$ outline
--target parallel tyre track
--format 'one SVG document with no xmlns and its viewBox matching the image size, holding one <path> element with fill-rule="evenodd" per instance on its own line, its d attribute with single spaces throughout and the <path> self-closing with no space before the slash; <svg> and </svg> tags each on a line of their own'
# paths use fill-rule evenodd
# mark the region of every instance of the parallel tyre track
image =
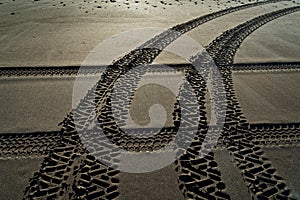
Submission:
<svg viewBox="0 0 300 200">
<path fill-rule="evenodd" d="M 237 26 L 232 29 L 226 31 L 207 46 L 206 50 L 208 51 L 218 66 L 219 65 L 232 65 L 234 61 L 234 57 L 237 50 L 246 37 L 247 37 L 253 32 L 260 27 L 269 22 L 275 19 L 291 13 L 296 12 L 300 10 L 300 6 L 293 6 L 295 7 L 290 7 L 265 14 L 257 17 Z"/>
<path fill-rule="evenodd" d="M 80 143 L 77 135 L 73 117 L 73 115 L 79 115 L 84 120 L 90 121 L 89 120 L 90 115 L 85 116 L 84 111 L 85 109 L 90 107 L 88 103 L 93 103 L 95 96 L 88 94 L 96 94 L 98 99 L 102 100 L 96 103 L 99 105 L 104 105 L 107 100 L 107 94 L 110 92 L 113 85 L 120 76 L 130 69 L 138 65 L 151 63 L 156 56 L 160 53 L 160 50 L 151 48 L 157 45 L 163 48 L 187 31 L 205 22 L 202 18 L 181 26 L 177 26 L 172 30 L 176 30 L 182 34 L 169 35 L 165 32 L 163 36 L 160 35 L 154 38 L 152 44 L 151 40 L 142 45 L 142 48 L 150 48 L 148 49 L 137 49 L 128 54 L 121 59 L 117 61 L 111 66 L 109 66 L 107 72 L 104 72 L 103 78 L 105 82 L 99 80 L 98 84 L 89 91 L 87 96 L 82 100 L 78 108 L 72 111 L 64 121 L 62 133 L 63 137 L 62 145 L 58 148 L 54 149 L 46 159 L 41 169 L 32 180 L 30 185 L 25 192 L 25 197 L 49 197 L 49 195 L 55 197 L 67 195 L 68 187 L 70 190 L 70 185 L 77 183 L 76 181 L 81 181 L 82 173 L 87 173 L 83 168 L 88 156 Z M 117 181 L 110 181 L 111 184 L 105 184 L 101 182 L 101 177 L 112 171 L 115 176 L 119 173 L 98 163 L 93 161 L 94 165 L 105 168 L 104 173 L 97 173 L 97 176 L 100 176 L 100 180 L 91 182 L 95 184 L 91 186 L 92 190 L 86 190 L 82 192 L 80 188 L 76 189 L 71 189 L 67 197 L 73 197 L 85 195 L 88 197 L 98 191 L 105 191 L 95 195 L 99 197 L 107 194 L 107 191 L 114 191 L 110 197 L 114 198 L 118 196 L 117 187 Z M 245 6 L 241 6 L 237 8 L 228 9 L 228 12 L 220 12 L 214 15 L 206 16 L 207 21 L 222 15 L 249 7 L 265 4 L 266 2 L 261 3 L 256 3 Z M 61 166 L 62 170 L 49 171 L 47 166 L 52 165 L 54 170 L 56 166 Z M 54 186 L 51 188 L 41 188 L 50 183 Z M 87 172 L 89 174 L 91 166 L 87 166 Z M 87 182 L 89 178 L 82 179 Z M 62 181 L 66 179 L 70 181 L 68 182 Z M 269 1 L 266 3 L 275 2 L 273 1 Z M 84 124 L 78 124 L 80 125 L 84 127 Z M 61 188 L 62 183 L 65 186 Z M 58 177 L 66 177 L 62 179 Z M 101 190 L 94 188 L 102 188 Z"/>
<path fill-rule="evenodd" d="M 234 158 L 237 166 L 240 170 L 246 184 L 251 195 L 254 199 L 267 199 L 272 198 L 281 199 L 283 198 L 288 199 L 292 198 L 292 195 L 286 184 L 273 167 L 269 160 L 265 157 L 263 152 L 260 147 L 256 146 L 252 141 L 254 137 L 250 134 L 249 125 L 242 113 L 242 110 L 236 97 L 234 92 L 231 67 L 235 53 L 243 40 L 255 30 L 270 21 L 277 18 L 300 10 L 299 6 L 283 9 L 260 16 L 246 22 L 232 29 L 225 32 L 211 43 L 208 45 L 207 49 L 208 53 L 212 56 L 219 68 L 225 86 L 227 106 L 226 119 L 223 131 L 224 140 L 227 148 L 230 151 Z M 217 105 L 224 103 L 221 99 Z"/>
</svg>

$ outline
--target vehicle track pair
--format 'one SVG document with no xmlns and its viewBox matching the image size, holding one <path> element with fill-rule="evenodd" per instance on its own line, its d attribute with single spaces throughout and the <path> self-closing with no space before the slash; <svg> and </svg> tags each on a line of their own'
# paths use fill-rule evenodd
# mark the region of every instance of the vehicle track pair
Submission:
<svg viewBox="0 0 300 200">
<path fill-rule="evenodd" d="M 151 62 L 161 51 L 157 50 L 148 51 L 139 49 L 134 51 L 118 61 L 114 63 L 114 67 L 110 66 L 103 76 L 104 80 L 101 81 L 89 91 L 87 96 L 82 100 L 79 107 L 73 111 L 66 119 L 63 124 L 63 142 L 62 151 L 58 148 L 54 149 L 47 158 L 50 162 L 45 161 L 41 170 L 33 179 L 25 195 L 33 197 L 42 196 L 46 194 L 57 195 L 61 196 L 66 194 L 67 189 L 58 190 L 50 188 L 53 192 L 49 192 L 46 187 L 47 192 L 40 188 L 44 185 L 53 184 L 55 189 L 63 183 L 69 186 L 64 188 L 72 188 L 70 185 L 77 183 L 72 177 L 80 174 L 83 169 L 82 165 L 85 161 L 87 156 L 80 143 L 73 120 L 73 115 L 79 115 L 83 121 L 91 121 L 90 117 L 84 112 L 94 104 L 95 96 L 89 96 L 89 94 L 98 94 L 97 99 L 102 99 L 97 105 L 106 105 L 106 96 L 111 90 L 112 86 L 122 74 L 135 66 Z M 244 143 L 250 141 L 251 136 L 247 131 L 248 124 L 242 116 L 239 106 L 232 87 L 233 84 L 230 70 L 222 68 L 221 69 L 225 86 L 227 98 L 229 101 L 226 124 L 224 132 L 229 149 L 234 155 L 245 179 L 253 196 L 261 198 L 274 196 L 281 197 L 280 194 L 289 198 L 289 192 L 286 188 L 286 186 L 275 173 L 270 164 L 264 157 L 261 157 L 261 150 L 250 143 L 250 147 Z M 216 185 L 212 187 L 199 188 L 198 192 L 204 195 L 208 194 L 212 192 L 218 196 L 226 199 L 230 197 L 224 193 L 219 191 L 225 189 L 219 177 L 221 175 L 216 170 L 216 164 L 213 160 L 213 156 L 209 154 L 203 171 L 211 171 L 208 176 L 215 177 L 215 183 L 211 183 L 207 178 L 208 185 Z M 51 170 L 47 170 L 46 166 L 50 164 L 54 159 L 53 166 L 62 166 L 63 170 L 57 172 L 57 176 L 63 175 L 64 179 L 69 180 L 69 183 L 56 181 L 55 178 L 56 173 L 50 173 Z M 181 177 L 180 182 L 186 188 L 191 188 L 184 191 L 188 195 L 194 195 L 193 189 L 195 182 L 191 182 L 190 187 L 187 186 L 189 182 L 188 177 Z M 73 188 L 70 192 L 79 195 L 79 190 Z M 76 157 L 81 157 L 77 164 L 73 163 Z M 235 141 L 239 142 L 238 147 L 243 147 L 240 149 L 236 149 Z M 87 191 L 83 195 L 95 194 L 93 192 Z M 43 178 L 47 179 L 46 184 L 40 182 Z M 108 185 L 107 188 L 116 187 L 117 181 L 112 186 Z M 101 191 L 112 191 L 107 189 L 103 189 L 100 182 Z M 118 172 L 111 169 L 106 169 L 106 171 L 113 170 L 116 177 Z M 85 127 L 84 123 L 79 123 L 78 126 Z M 260 169 L 257 165 L 263 165 L 264 169 Z M 164 45 L 173 40 L 171 37 Z M 64 163 L 59 162 L 69 160 L 68 164 Z M 99 176 L 106 175 L 100 173 L 96 173 Z M 184 165 L 181 161 L 179 168 Z M 69 170 L 64 171 L 65 165 Z M 113 192 L 115 198 L 118 193 Z M 92 115 L 97 115 L 92 110 Z M 258 179 L 254 178 L 259 173 Z M 105 166 L 99 164 L 100 168 Z M 49 172 L 53 177 L 47 175 Z M 180 37 L 176 35 L 172 38 Z M 187 161 L 191 163 L 192 159 Z M 198 169 L 201 165 L 197 165 Z M 98 114 L 101 114 L 98 109 Z M 40 192 L 35 193 L 35 190 Z M 75 166 L 74 168 L 68 166 Z M 70 169 L 73 170 L 71 174 Z M 208 186 L 203 183 L 202 185 Z"/>
<path fill-rule="evenodd" d="M 255 18 L 225 32 L 208 46 L 206 50 L 212 57 L 217 65 L 222 76 L 222 80 L 225 87 L 226 98 L 217 98 L 216 105 L 226 105 L 226 120 L 222 132 L 227 149 L 230 151 L 234 158 L 237 166 L 240 170 L 246 183 L 250 193 L 253 198 L 263 199 L 272 198 L 291 198 L 291 193 L 286 184 L 278 174 L 264 154 L 260 147 L 256 146 L 252 141 L 252 136 L 249 132 L 249 125 L 242 113 L 242 110 L 236 97 L 234 92 L 231 68 L 236 50 L 244 39 L 251 33 L 259 27 L 268 22 L 281 16 L 294 12 L 299 11 L 300 7 L 296 5 L 295 7 L 287 8 L 269 13 Z M 195 187 L 191 187 L 190 192 L 195 195 L 188 198 L 194 198 L 198 195 L 199 189 L 195 188 L 200 181 L 193 181 Z M 191 58 L 194 63 L 201 59 L 201 55 L 197 55 Z M 191 180 L 194 178 L 190 171 L 186 175 Z M 204 190 L 206 195 L 210 195 L 208 190 L 205 186 Z M 209 191 L 215 191 L 217 186 L 211 186 L 212 189 Z M 183 186 L 190 184 L 183 182 Z M 179 172 L 184 174 L 184 169 Z M 223 112 L 222 108 L 219 112 Z"/>
</svg>

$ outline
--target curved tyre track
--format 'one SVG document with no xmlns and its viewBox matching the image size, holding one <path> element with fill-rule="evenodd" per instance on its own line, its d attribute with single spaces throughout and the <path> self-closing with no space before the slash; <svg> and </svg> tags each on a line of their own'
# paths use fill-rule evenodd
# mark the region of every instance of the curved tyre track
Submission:
<svg viewBox="0 0 300 200">
<path fill-rule="evenodd" d="M 227 102 L 218 97 L 217 104 L 227 106 L 226 119 L 223 131 L 223 138 L 228 149 L 234 156 L 237 165 L 243 175 L 250 193 L 255 198 L 280 198 L 284 197 L 289 198 L 290 192 L 286 185 L 278 175 L 266 158 L 262 156 L 263 152 L 251 142 L 254 136 L 249 134 L 247 121 L 243 116 L 234 93 L 231 72 L 232 67 L 228 64 L 233 64 L 233 49 L 238 48 L 240 43 L 251 33 L 256 29 L 266 23 L 276 18 L 299 10 L 299 7 L 293 7 L 273 12 L 257 17 L 226 32 L 216 39 L 208 46 L 207 51 L 213 58 L 220 70 L 225 88 Z M 209 199 L 217 196 L 221 198 L 227 199 L 231 198 L 223 192 L 222 196 L 216 195 L 215 191 L 220 192 L 219 186 L 224 185 L 221 180 L 221 175 L 219 170 L 211 170 L 209 162 L 213 156 L 212 152 L 207 156 L 203 157 L 200 166 L 192 163 L 196 156 L 188 152 L 199 152 L 201 145 L 198 147 L 198 151 L 191 151 L 193 145 L 180 160 L 177 168 L 180 173 L 179 180 L 182 189 L 186 197 L 195 199 L 198 196 Z M 202 54 L 191 57 L 192 63 L 198 63 L 201 59 Z M 223 109 L 216 110 L 218 120 L 218 115 L 222 115 Z M 208 175 L 210 171 L 214 171 L 214 176 Z M 200 177 L 207 181 L 203 184 Z M 189 182 L 181 179 L 182 176 Z M 197 141 L 203 142 L 198 137 Z M 217 167 L 217 162 L 212 166 Z M 226 65 L 222 68 L 221 64 Z"/>
<path fill-rule="evenodd" d="M 199 107 L 200 117 L 198 120 L 198 131 L 193 139 L 191 144 L 175 162 L 176 168 L 178 175 L 179 188 L 187 199 L 199 199 L 203 198 L 206 199 L 230 199 L 230 196 L 226 193 L 225 186 L 221 179 L 221 174 L 218 168 L 218 166 L 214 159 L 214 153 L 210 152 L 204 156 L 201 155 L 203 145 L 211 145 L 209 142 L 211 138 L 219 136 L 214 134 L 208 135 L 208 126 L 206 118 L 206 113 L 204 112 L 205 104 L 205 96 L 207 85 L 205 79 L 208 77 L 203 77 L 195 70 L 188 70 L 185 75 L 186 79 L 193 88 L 197 95 Z M 185 91 L 185 102 L 194 102 L 188 98 L 192 95 L 187 93 L 191 90 L 182 88 L 181 91 Z"/>
<path fill-rule="evenodd" d="M 257 29 L 263 25 L 275 19 L 280 17 L 300 10 L 300 6 L 294 6 L 296 7 L 287 8 L 276 11 L 259 16 L 242 24 L 239 25 L 232 29 L 226 31 L 207 46 L 206 50 L 208 51 L 218 66 L 219 65 L 229 65 L 233 64 L 235 54 L 237 50 L 245 38 Z"/>
<path fill-rule="evenodd" d="M 112 199 L 118 196 L 117 186 L 118 182 L 117 177 L 118 171 L 107 167 L 96 161 L 94 157 L 89 155 L 79 140 L 74 122 L 73 116 L 80 117 L 83 122 L 91 120 L 91 116 L 99 116 L 104 113 L 105 114 L 103 110 L 98 110 L 94 114 L 94 100 L 96 99 L 97 107 L 103 108 L 107 106 L 108 98 L 114 84 L 122 74 L 124 74 L 129 70 L 139 65 L 151 63 L 161 50 L 153 49 L 159 47 L 162 49 L 181 35 L 205 22 L 220 16 L 242 9 L 277 1 L 266 1 L 232 8 L 195 19 L 189 22 L 174 27 L 150 40 L 140 47 L 145 49 L 138 49 L 134 50 L 116 62 L 111 66 L 109 66 L 107 71 L 102 75 L 102 79 L 92 88 L 81 102 L 78 107 L 69 114 L 62 124 L 62 142 L 59 147 L 55 148 L 45 160 L 40 171 L 36 173 L 25 193 L 25 198 L 44 197 L 78 198 L 101 197 Z M 209 166 L 207 170 L 213 172 L 208 177 L 215 177 L 216 181 L 220 181 L 218 177 L 219 173 L 215 170 L 216 164 L 213 160 L 213 156 L 209 155 L 210 162 L 205 166 Z M 208 194 L 214 192 L 216 196 L 227 199 L 229 198 L 227 194 L 209 188 Z M 113 133 L 116 129 L 109 118 L 105 125 Z M 215 187 L 220 190 L 224 189 L 224 185 L 220 184 Z M 85 124 L 76 122 L 78 126 L 85 127 Z M 84 113 L 88 109 L 93 113 Z M 205 192 L 201 191 L 202 196 L 206 196 Z M 200 183 L 201 186 L 210 180 Z M 176 34 L 171 30 L 177 30 Z M 116 164 L 118 164 L 118 159 L 116 158 Z"/>
<path fill-rule="evenodd" d="M 255 30 L 266 23 L 281 16 L 295 12 L 300 10 L 299 5 L 294 7 L 288 8 L 276 11 L 257 17 L 242 24 L 224 33 L 210 44 L 207 49 L 208 53 L 213 57 L 221 72 L 223 81 L 225 85 L 227 106 L 226 119 L 225 125 L 223 131 L 224 140 L 228 149 L 234 157 L 237 166 L 240 170 L 242 175 L 253 198 L 263 199 L 274 198 L 278 199 L 285 198 L 291 198 L 291 193 L 286 184 L 273 167 L 268 159 L 264 155 L 261 149 L 252 142 L 254 136 L 249 133 L 249 126 L 244 116 L 243 115 L 234 91 L 232 78 L 231 65 L 233 62 L 234 55 L 237 49 L 243 40 Z M 221 100 L 217 104 L 222 106 L 223 101 Z"/>
<path fill-rule="evenodd" d="M 123 64 L 131 65 L 135 64 L 136 66 L 144 64 L 149 64 L 159 55 L 160 51 L 152 49 L 150 48 L 163 49 L 183 34 L 197 27 L 202 24 L 214 19 L 225 15 L 234 12 L 249 8 L 266 4 L 280 2 L 289 0 L 268 0 L 264 1 L 241 5 L 240 6 L 232 7 L 212 13 L 193 19 L 189 21 L 175 26 L 169 29 L 149 40 L 136 49 L 132 51 L 128 54 L 113 64 L 116 65 L 125 65 Z M 26 76 L 49 75 L 68 75 L 72 74 L 77 73 L 79 67 L 71 67 L 58 68 L 52 67 L 26 67 L 24 70 L 19 68 L 0 67 L 0 76 Z M 143 51 L 138 49 L 146 49 Z"/>
</svg>

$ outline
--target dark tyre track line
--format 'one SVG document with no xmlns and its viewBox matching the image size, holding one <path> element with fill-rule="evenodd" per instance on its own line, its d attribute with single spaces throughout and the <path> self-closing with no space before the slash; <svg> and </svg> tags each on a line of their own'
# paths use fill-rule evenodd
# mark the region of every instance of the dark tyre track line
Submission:
<svg viewBox="0 0 300 200">
<path fill-rule="evenodd" d="M 94 99 L 98 107 L 103 108 L 107 106 L 109 94 L 112 90 L 113 86 L 118 79 L 129 70 L 137 66 L 151 63 L 161 51 L 156 48 L 162 49 L 186 32 L 205 22 L 220 16 L 236 11 L 247 8 L 277 1 L 268 1 L 266 2 L 255 3 L 229 9 L 198 18 L 182 25 L 176 26 L 150 40 L 140 47 L 145 49 L 138 49 L 134 50 L 116 62 L 112 65 L 108 67 L 107 71 L 103 73 L 102 78 L 88 93 L 85 98 L 81 101 L 79 106 L 70 113 L 63 123 L 62 134 L 63 135 L 62 144 L 57 148 L 55 148 L 45 160 L 41 169 L 31 181 L 30 185 L 25 192 L 25 198 L 41 197 L 84 198 L 104 197 L 111 199 L 118 197 L 117 185 L 118 181 L 114 179 L 118 175 L 118 171 L 107 167 L 96 161 L 94 157 L 88 155 L 79 139 L 74 122 L 73 116 L 79 116 L 83 123 L 78 123 L 79 126 L 85 127 L 85 122 L 91 121 L 91 115 L 99 116 L 105 112 L 97 110 L 95 114 L 93 110 Z M 112 131 L 116 130 L 109 118 L 106 124 L 106 128 Z M 92 113 L 85 113 L 87 109 L 92 111 Z M 93 173 L 93 169 L 97 169 L 97 173 Z M 172 30 L 178 31 L 175 35 Z"/>
<path fill-rule="evenodd" d="M 0 145 L 1 143 L 0 152 L 0 159 L 21 158 L 42 156 L 46 156 L 53 149 L 57 146 L 61 140 L 61 134 L 58 132 L 38 132 L 34 133 L 27 133 L 19 134 L 21 133 L 4 134 L 0 134 Z"/>
<path fill-rule="evenodd" d="M 215 61 L 217 65 L 229 65 L 233 64 L 235 54 L 237 50 L 245 38 L 249 36 L 250 34 L 263 25 L 275 19 L 291 13 L 296 12 L 300 10 L 300 6 L 294 6 L 296 7 L 287 8 L 276 11 L 262 15 L 237 26 L 234 28 L 226 31 L 207 46 L 206 50 L 207 50 Z"/>
<path fill-rule="evenodd" d="M 175 26 L 169 29 L 149 40 L 136 49 L 132 51 L 128 54 L 115 63 L 113 65 L 120 65 L 121 63 L 129 65 L 135 64 L 136 65 L 149 64 L 159 55 L 160 51 L 151 49 L 152 48 L 163 49 L 183 34 L 209 21 L 227 14 L 249 8 L 262 5 L 284 1 L 288 0 L 266 0 L 268 1 L 257 2 L 249 4 L 246 4 L 226 9 L 212 13 L 196 18 L 184 23 Z M 48 75 L 68 75 L 73 74 L 77 72 L 79 68 L 75 66 L 66 67 L 57 69 L 54 67 L 28 67 L 24 68 L 24 70 L 17 67 L 0 67 L 0 76 L 25 76 Z M 143 48 L 148 50 L 141 51 Z"/>
<path fill-rule="evenodd" d="M 80 75 L 94 75 L 99 73 L 105 70 L 105 66 L 101 67 L 102 66 L 93 66 L 91 67 L 87 66 L 83 67 L 77 66 L 58 66 L 52 67 L 43 66 L 39 67 L 0 67 L 0 77 L 10 77 L 31 76 L 35 77 L 42 76 L 77 76 L 80 68 Z M 296 71 L 300 69 L 300 62 L 267 62 L 265 63 L 236 63 L 227 66 L 232 68 L 232 71 L 251 71 L 255 70 L 266 71 L 283 70 L 292 71 Z M 160 65 L 151 64 L 146 70 L 156 72 L 170 72 L 170 69 L 164 69 L 160 68 Z M 175 69 L 178 68 L 184 68 L 187 64 L 165 64 Z"/>
<path fill-rule="evenodd" d="M 23 133 L 9 133 L 0 135 L 0 141 L 1 145 L 0 150 L 0 159 L 14 159 L 36 157 L 49 155 L 47 154 L 56 147 L 61 144 L 62 137 L 60 132 L 54 131 L 52 132 L 45 132 Z M 250 124 L 249 133 L 253 136 L 252 142 L 257 145 L 262 146 L 284 145 L 289 146 L 300 145 L 300 123 L 291 123 L 289 124 Z M 131 129 L 126 131 L 138 136 L 143 136 L 150 133 L 152 136 L 153 132 L 159 132 L 160 129 Z M 220 136 L 217 148 L 226 145 L 224 141 L 224 136 Z M 217 127 L 212 127 L 216 133 L 221 130 Z M 172 128 L 164 128 L 167 130 L 172 130 Z M 156 148 L 160 148 L 159 146 Z"/>
<path fill-rule="evenodd" d="M 295 6 L 295 7 L 279 10 L 255 18 L 224 33 L 215 40 L 208 46 L 207 50 L 214 59 L 218 66 L 221 72 L 223 81 L 225 85 L 227 106 L 226 119 L 225 125 L 223 130 L 224 140 L 228 149 L 234 157 L 237 166 L 240 170 L 250 192 L 254 199 L 263 199 L 274 198 L 278 199 L 285 198 L 291 198 L 291 193 L 282 179 L 277 173 L 268 159 L 264 155 L 261 149 L 252 142 L 254 136 L 250 133 L 248 123 L 243 115 L 234 91 L 231 68 L 235 52 L 243 40 L 255 30 L 261 26 L 274 19 L 300 10 L 300 6 Z M 221 100 L 217 105 L 224 103 Z"/>
<path fill-rule="evenodd" d="M 300 62 L 284 62 L 282 63 L 236 63 L 232 65 L 232 71 L 236 72 L 243 71 L 299 71 L 300 69 Z"/>
</svg>

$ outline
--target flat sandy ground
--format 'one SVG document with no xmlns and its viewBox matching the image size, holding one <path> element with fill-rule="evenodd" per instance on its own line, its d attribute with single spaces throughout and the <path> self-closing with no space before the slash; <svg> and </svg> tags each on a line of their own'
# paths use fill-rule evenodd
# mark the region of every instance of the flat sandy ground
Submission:
<svg viewBox="0 0 300 200">
<path fill-rule="evenodd" d="M 300 72 L 236 72 L 233 76 L 235 90 L 245 116 L 250 123 L 280 123 L 299 122 L 300 118 L 300 90 L 299 86 L 300 82 Z"/>
<path fill-rule="evenodd" d="M 151 0 L 136 2 L 132 0 L 124 1 L 118 0 L 114 3 L 105 3 L 105 1 L 84 1 L 56 0 L 38 1 L 26 0 L 20 1 L 0 0 L 0 67 L 47 66 L 66 66 L 81 65 L 86 57 L 99 43 L 115 34 L 135 28 L 156 27 L 165 29 L 199 16 L 235 5 L 240 5 L 242 2 L 225 0 L 213 1 L 180 1 L 167 0 L 163 2 Z M 72 107 L 72 95 L 75 76 L 55 77 L 0 77 L 0 133 L 23 133 L 41 131 L 52 131 L 59 130 L 58 123 L 62 121 Z M 300 110 L 299 104 L 300 100 L 300 72 L 274 72 L 270 73 L 252 72 L 236 72 L 233 76 L 236 93 L 244 114 L 251 123 L 278 123 L 299 122 Z M 248 37 L 242 44 L 235 57 L 235 62 L 249 62 L 300 61 L 300 13 L 298 12 L 278 19 L 263 26 Z M 136 197 L 159 198 L 163 194 L 173 199 L 178 196 L 177 185 L 173 172 L 173 165 L 144 176 L 123 173 L 119 188 L 123 199 Z M 200 26 L 186 34 L 205 47 L 222 32 L 259 15 L 278 9 L 296 5 L 291 2 L 280 2 L 273 4 L 265 5 L 236 12 L 214 20 Z M 38 168 L 42 158 L 33 159 L 0 160 L 0 199 L 20 199 L 29 179 Z M 271 161 L 282 176 L 286 178 L 290 187 L 299 193 L 300 189 L 298 180 L 299 174 L 298 148 L 270 148 L 264 149 Z M 220 166 L 227 188 L 233 199 L 251 199 L 238 171 L 229 160 L 229 155 L 227 151 L 216 151 L 216 159 Z M 177 63 L 176 58 L 164 53 L 156 59 L 154 63 Z M 160 191 L 153 196 L 152 191 Z"/>
<path fill-rule="evenodd" d="M 216 1 L 202 1 L 195 5 L 194 1 L 165 1 L 166 5 L 156 1 L 140 1 L 136 3 L 132 0 L 113 3 L 86 1 L 81 2 L 68 0 L 60 1 L 36 1 L 28 0 L 20 1 L 2 0 L 0 6 L 0 66 L 53 66 L 80 65 L 91 50 L 99 43 L 115 34 L 135 28 L 157 27 L 166 29 L 177 24 L 205 14 L 232 6 L 241 4 L 240 2 L 220 0 Z M 264 26 L 244 43 L 237 57 L 238 62 L 249 61 L 253 59 L 266 60 L 274 59 L 299 60 L 299 56 L 295 52 L 299 51 L 299 25 L 298 21 L 299 13 L 284 17 Z M 204 46 L 205 46 L 224 31 L 259 14 L 263 14 L 272 10 L 295 5 L 291 2 L 281 2 L 273 4 L 264 5 L 230 14 L 200 26 L 187 34 Z M 272 33 L 272 38 L 268 36 Z"/>
<path fill-rule="evenodd" d="M 120 3 L 88 2 L 78 3 L 66 1 L 62 4 L 57 1 L 50 2 L 34 1 L 26 1 L 22 3 L 15 1 L 3 1 L 0 5 L 0 40 L 0 66 L 58 66 L 81 65 L 85 58 L 94 47 L 112 35 L 134 28 L 153 27 L 167 28 L 195 17 L 233 5 L 239 5 L 235 2 L 228 3 L 224 1 L 216 2 L 205 2 L 196 5 L 192 2 L 183 1 L 182 5 L 174 2 L 170 5 L 154 7 L 152 6 L 160 3 L 149 2 L 130 3 L 130 8 L 125 4 Z M 1 106 L 1 120 L 3 124 L 0 128 L 1 132 L 29 132 L 51 130 L 58 130 L 58 124 L 72 108 L 72 97 L 74 78 L 69 77 L 51 78 L 36 77 L 19 79 L 13 78 L 0 78 Z M 300 13 L 295 13 L 278 19 L 263 26 L 248 37 L 239 49 L 235 58 L 236 62 L 277 61 L 299 61 L 300 44 L 299 34 L 300 26 L 297 22 Z M 294 6 L 292 2 L 279 2 L 239 11 L 211 21 L 200 26 L 186 34 L 204 46 L 208 45 L 211 41 L 225 30 L 232 28 L 238 24 L 262 14 L 285 7 Z M 164 52 L 155 59 L 154 63 L 175 63 L 179 61 Z M 256 122 L 265 122 L 267 119 L 256 117 Z M 299 79 L 297 75 L 291 85 L 299 83 Z M 275 116 L 274 120 L 269 117 L 268 121 L 278 121 Z M 268 81 L 269 76 L 265 76 L 264 80 Z M 295 90 L 293 95 L 300 96 Z M 276 99 L 272 101 L 279 101 L 278 106 L 282 100 Z M 251 113 L 254 118 L 256 113 Z M 184 12 L 187 8 L 190 12 Z"/>
<path fill-rule="evenodd" d="M 5 160 L 0 160 L 0 167 L 1 171 L 0 182 L 0 189 L 1 187 L 0 198 L 1 200 L 10 199 L 8 200 L 18 199 L 22 199 L 24 190 L 28 185 L 28 180 L 33 177 L 33 172 L 38 170 L 43 159 L 44 158 L 31 158 L 27 159 Z"/>
</svg>

